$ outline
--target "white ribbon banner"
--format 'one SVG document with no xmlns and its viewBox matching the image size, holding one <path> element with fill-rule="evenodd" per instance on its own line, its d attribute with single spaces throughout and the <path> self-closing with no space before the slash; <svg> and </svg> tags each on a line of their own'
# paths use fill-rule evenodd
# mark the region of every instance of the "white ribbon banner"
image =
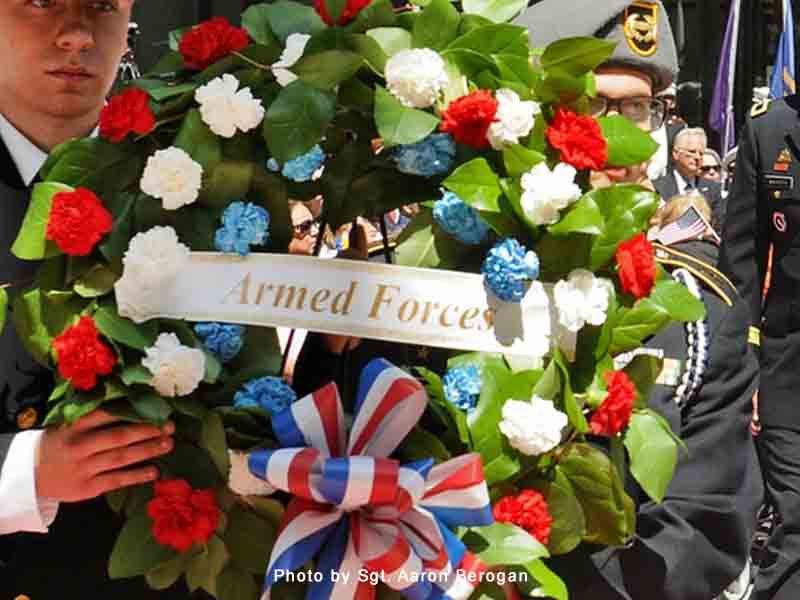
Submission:
<svg viewBox="0 0 800 600">
<path fill-rule="evenodd" d="M 244 258 L 219 253 L 193 252 L 187 266 L 148 301 L 147 319 L 159 317 L 195 321 L 214 321 L 252 325 L 288 327 L 328 333 L 456 349 L 502 353 L 511 356 L 540 357 L 549 351 L 554 313 L 551 290 L 536 281 L 532 284 L 522 302 L 518 304 L 500 302 L 486 290 L 481 275 L 389 265 L 359 261 L 322 259 L 282 254 L 252 254 Z"/>
</svg>

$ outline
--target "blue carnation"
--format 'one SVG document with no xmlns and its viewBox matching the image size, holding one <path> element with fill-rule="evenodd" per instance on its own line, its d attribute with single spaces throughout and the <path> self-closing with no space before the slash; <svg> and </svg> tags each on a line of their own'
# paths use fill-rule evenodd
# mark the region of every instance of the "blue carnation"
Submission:
<svg viewBox="0 0 800 600">
<path fill-rule="evenodd" d="M 319 145 L 315 145 L 311 150 L 306 153 L 286 162 L 281 169 L 281 173 L 287 178 L 296 182 L 301 182 L 310 181 L 315 172 L 321 167 L 324 161 L 325 155 L 322 149 Z M 268 160 L 268 169 L 277 166 L 277 162 L 271 166 Z"/>
<path fill-rule="evenodd" d="M 242 256 L 249 255 L 251 245 L 262 245 L 266 243 L 269 237 L 270 216 L 268 211 L 262 207 L 249 203 L 238 201 L 229 205 L 224 212 L 222 218 L 223 227 L 217 230 L 215 237 L 215 246 L 220 252 L 237 253 Z"/>
<path fill-rule="evenodd" d="M 234 399 L 234 406 L 238 408 L 254 407 L 264 409 L 275 415 L 285 410 L 297 399 L 296 392 L 279 377 L 266 376 L 248 381 L 241 390 L 236 392 Z"/>
<path fill-rule="evenodd" d="M 447 372 L 443 380 L 445 397 L 453 404 L 459 408 L 467 412 L 474 410 L 477 405 L 481 390 L 481 377 L 478 368 L 474 365 L 465 365 L 467 366 L 455 367 Z"/>
<path fill-rule="evenodd" d="M 245 328 L 240 325 L 219 323 L 215 322 L 202 322 L 197 324 L 193 327 L 195 332 L 201 339 L 205 347 L 222 362 L 226 363 L 232 360 L 242 349 L 244 342 L 244 338 Z"/>
<path fill-rule="evenodd" d="M 539 275 L 539 259 L 533 251 L 528 251 L 513 238 L 509 238 L 497 243 L 489 252 L 482 266 L 482 270 L 486 283 L 496 297 L 506 302 L 521 302 L 526 292 L 526 281 L 537 279 Z"/>
<path fill-rule="evenodd" d="M 447 174 L 451 170 L 456 154 L 456 144 L 452 137 L 446 133 L 433 134 L 414 144 L 400 145 L 392 149 L 391 154 L 395 161 L 399 171 L 407 174 L 428 177 Z"/>
<path fill-rule="evenodd" d="M 454 192 L 446 192 L 442 198 L 435 203 L 433 211 L 434 218 L 441 228 L 455 237 L 464 244 L 475 245 L 482 243 L 488 236 L 489 228 L 487 224 L 480 216 L 476 210 L 464 202 Z"/>
</svg>

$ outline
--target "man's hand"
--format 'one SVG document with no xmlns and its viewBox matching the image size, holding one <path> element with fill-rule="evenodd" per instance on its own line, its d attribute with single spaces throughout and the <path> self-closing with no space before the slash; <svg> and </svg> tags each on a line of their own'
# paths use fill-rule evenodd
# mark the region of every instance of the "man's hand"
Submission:
<svg viewBox="0 0 800 600">
<path fill-rule="evenodd" d="M 122 423 L 122 419 L 101 410 L 96 410 L 71 425 L 45 431 L 41 439 L 35 475 L 37 497 L 65 502 L 75 502 L 94 498 L 109 491 L 154 480 L 158 478 L 158 469 L 152 465 L 127 468 L 170 452 L 173 446 L 171 435 L 174 431 L 174 424 L 168 423 L 160 430 L 154 426 L 143 424 Z"/>
</svg>

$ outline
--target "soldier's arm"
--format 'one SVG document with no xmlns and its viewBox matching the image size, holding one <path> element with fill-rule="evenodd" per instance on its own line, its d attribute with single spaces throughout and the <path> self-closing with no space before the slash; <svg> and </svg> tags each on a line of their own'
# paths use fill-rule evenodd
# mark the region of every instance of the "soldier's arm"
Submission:
<svg viewBox="0 0 800 600">
<path fill-rule="evenodd" d="M 747 303 L 750 310 L 752 326 L 759 327 L 761 313 L 763 283 L 766 277 L 769 248 L 769 219 L 765 212 L 763 199 L 759 198 L 759 177 L 763 169 L 759 160 L 758 123 L 749 118 L 742 131 L 737 156 L 734 185 L 728 198 L 719 263 L 721 270 L 729 276 Z"/>
</svg>

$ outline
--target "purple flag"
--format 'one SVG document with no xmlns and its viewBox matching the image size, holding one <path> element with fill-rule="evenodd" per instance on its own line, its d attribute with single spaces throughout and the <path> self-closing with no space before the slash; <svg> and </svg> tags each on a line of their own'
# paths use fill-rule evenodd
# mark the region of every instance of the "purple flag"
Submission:
<svg viewBox="0 0 800 600">
<path fill-rule="evenodd" d="M 733 0 L 731 6 L 720 56 L 720 60 L 709 117 L 710 126 L 721 134 L 721 154 L 725 154 L 736 145 L 735 117 L 734 113 L 733 98 L 735 79 L 741 0 Z"/>
</svg>

